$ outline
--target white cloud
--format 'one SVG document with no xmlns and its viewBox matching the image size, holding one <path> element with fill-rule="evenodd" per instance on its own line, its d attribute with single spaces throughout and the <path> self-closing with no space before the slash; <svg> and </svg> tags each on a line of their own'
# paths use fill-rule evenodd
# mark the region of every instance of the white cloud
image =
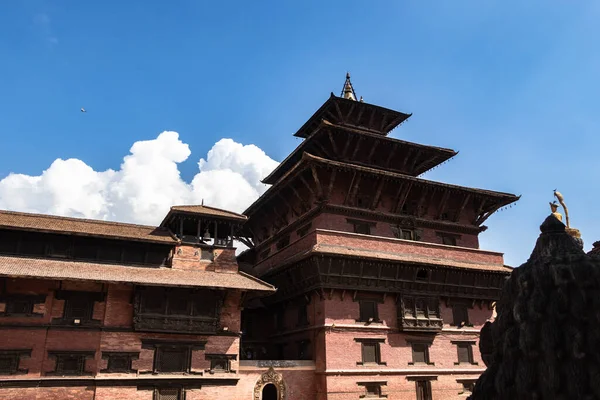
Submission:
<svg viewBox="0 0 600 400">
<path fill-rule="evenodd" d="M 205 204 L 238 212 L 242 211 L 268 188 L 259 181 L 278 165 L 260 149 L 253 145 L 242 145 L 230 139 L 222 139 L 213 146 L 206 158 L 199 161 L 199 171 L 189 184 L 181 179 L 178 164 L 188 159 L 191 154 L 189 146 L 181 141 L 177 132 L 165 131 L 155 139 L 135 142 L 118 170 L 95 171 L 83 161 L 76 159 L 57 159 L 39 177 L 13 173 L 0 181 L 0 209 L 132 222 L 147 224 L 158 224 L 173 204 L 200 204 L 204 198 Z"/>
</svg>

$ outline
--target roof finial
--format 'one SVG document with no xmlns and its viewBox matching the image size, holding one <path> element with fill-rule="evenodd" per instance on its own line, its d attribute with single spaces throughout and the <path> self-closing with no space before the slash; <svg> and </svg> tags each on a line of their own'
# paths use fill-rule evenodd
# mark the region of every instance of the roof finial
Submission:
<svg viewBox="0 0 600 400">
<path fill-rule="evenodd" d="M 352 84 L 350 80 L 350 74 L 351 73 L 347 72 L 345 81 L 341 96 L 346 99 L 348 99 L 356 101 L 356 95 L 353 88 Z"/>
</svg>

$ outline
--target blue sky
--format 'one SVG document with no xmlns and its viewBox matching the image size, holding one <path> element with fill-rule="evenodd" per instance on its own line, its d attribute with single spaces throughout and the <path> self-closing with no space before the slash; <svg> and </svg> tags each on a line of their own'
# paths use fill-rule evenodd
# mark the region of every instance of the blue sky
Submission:
<svg viewBox="0 0 600 400">
<path fill-rule="evenodd" d="M 192 155 L 176 166 L 187 183 L 198 173 L 198 162 L 223 137 L 245 145 L 254 144 L 279 162 L 300 142 L 291 135 L 332 92 L 340 93 L 346 71 L 350 71 L 357 94 L 369 102 L 414 114 L 410 119 L 393 133 L 393 137 L 460 150 L 459 156 L 425 176 L 432 179 L 523 195 L 517 205 L 488 219 L 489 230 L 481 235 L 482 248 L 505 251 L 507 263 L 515 266 L 527 260 L 556 187 L 565 195 L 573 225 L 581 230 L 587 248 L 600 237 L 599 210 L 595 203 L 600 194 L 598 180 L 600 57 L 598 50 L 600 2 L 517 1 L 442 1 L 426 5 L 417 1 L 235 2 L 106 0 L 101 2 L 24 0 L 0 4 L 0 180 L 11 173 L 38 176 L 57 159 L 77 158 L 95 171 L 118 170 L 133 142 L 155 139 L 161 131 L 178 131 L 180 140 L 189 145 Z"/>
</svg>

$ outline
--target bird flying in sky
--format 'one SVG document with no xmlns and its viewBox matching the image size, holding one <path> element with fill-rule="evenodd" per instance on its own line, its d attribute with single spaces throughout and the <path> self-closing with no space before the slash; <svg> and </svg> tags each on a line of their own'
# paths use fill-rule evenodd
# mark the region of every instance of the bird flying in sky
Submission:
<svg viewBox="0 0 600 400">
<path fill-rule="evenodd" d="M 81 110 L 81 112 L 85 113 L 86 111 L 83 107 L 79 110 Z"/>
</svg>

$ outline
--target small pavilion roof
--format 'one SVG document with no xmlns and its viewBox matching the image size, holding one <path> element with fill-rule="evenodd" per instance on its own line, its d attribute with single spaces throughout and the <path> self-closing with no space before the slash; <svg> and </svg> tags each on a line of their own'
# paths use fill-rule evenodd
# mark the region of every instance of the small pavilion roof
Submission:
<svg viewBox="0 0 600 400">
<path fill-rule="evenodd" d="M 223 219 L 233 221 L 246 222 L 247 216 L 230 211 L 204 205 L 179 205 L 171 207 L 169 212 L 160 225 L 163 227 L 173 214 L 185 214 L 196 215 L 202 217 L 207 217 L 217 219 Z"/>
</svg>

